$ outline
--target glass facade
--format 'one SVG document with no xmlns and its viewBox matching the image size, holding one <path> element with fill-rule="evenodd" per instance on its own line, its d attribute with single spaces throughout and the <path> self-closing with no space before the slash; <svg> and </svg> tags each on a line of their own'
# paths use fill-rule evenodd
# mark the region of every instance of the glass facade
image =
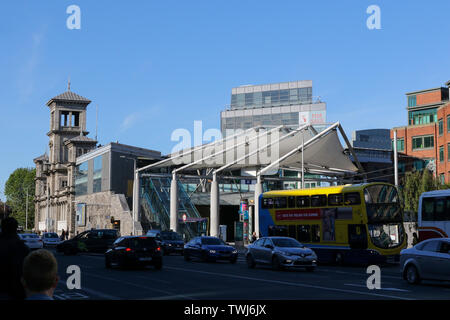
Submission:
<svg viewBox="0 0 450 320">
<path fill-rule="evenodd" d="M 433 123 L 437 122 L 437 110 L 438 109 L 435 108 L 431 109 L 424 110 L 410 111 L 409 114 L 409 125 L 417 125 Z"/>
<path fill-rule="evenodd" d="M 402 152 L 400 151 L 404 151 L 404 138 L 398 138 L 397 141 L 397 151 Z M 392 150 L 394 150 L 394 142 L 392 139 Z"/>
<path fill-rule="evenodd" d="M 413 96 L 409 96 L 408 99 L 408 107 L 412 107 L 416 106 L 416 97 L 414 94 Z"/>
<path fill-rule="evenodd" d="M 312 87 L 306 87 L 304 88 L 300 88 L 281 90 L 277 90 L 267 91 L 248 93 L 232 94 L 231 101 L 231 110 L 267 107 L 292 105 L 301 104 L 312 104 Z"/>
<path fill-rule="evenodd" d="M 422 149 L 426 149 L 433 148 L 434 146 L 434 136 L 430 135 L 432 136 L 425 136 L 413 137 L 412 140 L 412 148 L 413 150 Z"/>
<path fill-rule="evenodd" d="M 265 125 L 265 126 L 272 125 L 276 126 L 279 125 L 292 125 L 299 126 L 299 112 L 293 112 L 291 113 L 280 113 L 272 114 L 258 115 L 238 117 L 229 117 L 223 118 L 222 131 L 229 129 L 243 129 L 243 130 L 258 126 Z"/>
<path fill-rule="evenodd" d="M 102 156 L 97 156 L 99 157 L 94 158 L 93 163 L 93 193 L 100 192 L 101 192 L 102 171 Z"/>
<path fill-rule="evenodd" d="M 86 195 L 87 193 L 88 181 L 88 162 L 84 162 L 76 167 L 75 174 L 75 193 L 77 196 L 80 195 Z"/>
<path fill-rule="evenodd" d="M 102 156 L 99 156 L 93 159 L 82 163 L 76 167 L 75 174 L 75 192 L 76 196 L 88 195 L 86 194 L 101 192 L 102 190 Z M 92 173 L 92 177 L 90 176 Z"/>
</svg>

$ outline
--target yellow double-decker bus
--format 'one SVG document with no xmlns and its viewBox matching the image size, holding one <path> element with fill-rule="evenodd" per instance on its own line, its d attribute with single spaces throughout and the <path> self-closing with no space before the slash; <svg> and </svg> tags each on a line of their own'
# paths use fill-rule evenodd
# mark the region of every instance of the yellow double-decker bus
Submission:
<svg viewBox="0 0 450 320">
<path fill-rule="evenodd" d="M 403 223 L 403 215 L 396 188 L 392 185 L 385 183 L 365 183 L 367 184 L 346 185 L 309 189 L 271 191 L 263 193 L 259 199 L 259 223 L 261 236 L 288 236 L 296 239 L 317 253 L 319 262 L 352 263 L 380 263 L 393 260 L 397 261 L 401 250 L 405 248 L 407 244 Z"/>
</svg>

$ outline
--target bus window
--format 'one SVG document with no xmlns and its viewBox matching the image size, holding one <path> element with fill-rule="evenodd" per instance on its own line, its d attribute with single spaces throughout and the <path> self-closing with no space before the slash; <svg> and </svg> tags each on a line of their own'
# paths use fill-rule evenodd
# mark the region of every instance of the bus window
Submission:
<svg viewBox="0 0 450 320">
<path fill-rule="evenodd" d="M 296 207 L 295 202 L 295 197 L 293 196 L 289 196 L 288 199 L 288 208 L 294 208 Z"/>
<path fill-rule="evenodd" d="M 297 206 L 298 208 L 309 207 L 310 205 L 310 200 L 309 196 L 297 196 L 296 198 Z"/>
<path fill-rule="evenodd" d="M 274 200 L 274 207 L 277 208 L 286 208 L 287 204 L 287 198 L 285 197 L 275 197 Z"/>
<path fill-rule="evenodd" d="M 311 197 L 311 207 L 320 207 L 327 206 L 327 196 L 325 195 L 314 195 L 312 196 Z"/>
<path fill-rule="evenodd" d="M 447 201 L 446 202 L 447 206 L 446 215 L 445 215 L 443 220 L 446 221 L 450 221 L 450 197 L 447 197 Z"/>
<path fill-rule="evenodd" d="M 262 208 L 265 209 L 269 209 L 273 208 L 273 198 L 263 198 L 262 203 Z"/>
<path fill-rule="evenodd" d="M 422 220 L 425 221 L 433 221 L 434 211 L 434 198 L 423 198 L 422 205 Z"/>
<path fill-rule="evenodd" d="M 331 206 L 338 206 L 342 205 L 343 201 L 343 195 L 341 194 L 329 194 L 328 197 L 328 205 Z"/>
<path fill-rule="evenodd" d="M 310 226 L 308 225 L 297 225 L 297 240 L 300 242 L 304 242 L 308 243 L 311 242 L 311 233 Z"/>
<path fill-rule="evenodd" d="M 345 193 L 344 196 L 344 204 L 347 205 L 357 205 L 361 204 L 360 194 L 356 192 L 352 192 L 350 193 Z"/>
<path fill-rule="evenodd" d="M 312 242 L 320 242 L 320 226 L 318 225 L 313 225 L 312 224 L 311 229 Z"/>
<path fill-rule="evenodd" d="M 445 216 L 446 210 L 446 202 L 444 198 L 437 198 L 439 199 L 435 199 L 435 220 L 438 221 L 443 221 Z"/>
</svg>

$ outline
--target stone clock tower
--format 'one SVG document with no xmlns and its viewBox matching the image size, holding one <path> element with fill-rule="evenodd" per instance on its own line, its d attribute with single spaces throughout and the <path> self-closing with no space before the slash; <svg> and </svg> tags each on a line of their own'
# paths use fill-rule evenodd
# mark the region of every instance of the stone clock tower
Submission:
<svg viewBox="0 0 450 320">
<path fill-rule="evenodd" d="M 74 178 L 76 157 L 88 152 L 96 147 L 96 141 L 87 137 L 86 124 L 86 115 L 87 107 L 91 101 L 71 91 L 69 82 L 68 90 L 62 94 L 50 99 L 47 103 L 50 113 L 50 129 L 47 135 L 49 139 L 49 153 L 35 159 L 36 169 L 35 230 L 61 233 L 63 229 L 73 235 L 75 231 L 75 206 L 74 199 L 75 193 Z"/>
</svg>

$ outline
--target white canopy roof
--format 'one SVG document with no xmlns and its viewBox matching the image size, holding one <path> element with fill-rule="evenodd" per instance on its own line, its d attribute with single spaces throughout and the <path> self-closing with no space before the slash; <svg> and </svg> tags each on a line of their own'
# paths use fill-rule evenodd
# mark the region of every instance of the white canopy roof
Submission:
<svg viewBox="0 0 450 320">
<path fill-rule="evenodd" d="M 273 128 L 261 127 L 253 128 L 215 142 L 187 149 L 171 154 L 164 160 L 140 169 L 139 172 L 151 168 L 174 167 L 174 173 L 181 173 L 182 171 L 209 168 L 215 169 L 215 173 L 226 170 L 245 169 L 258 169 L 269 174 L 269 169 L 287 168 L 295 170 L 302 170 L 302 148 L 303 150 L 303 163 L 306 170 L 311 172 L 315 170 L 321 174 L 332 173 L 356 173 L 358 169 L 344 152 L 344 149 L 340 142 L 337 130 L 339 129 L 348 145 L 347 137 L 338 122 L 318 133 L 311 125 L 306 125 L 293 129 L 283 126 Z M 362 170 L 355 155 L 357 166 Z M 352 147 L 348 146 L 351 152 Z"/>
</svg>

